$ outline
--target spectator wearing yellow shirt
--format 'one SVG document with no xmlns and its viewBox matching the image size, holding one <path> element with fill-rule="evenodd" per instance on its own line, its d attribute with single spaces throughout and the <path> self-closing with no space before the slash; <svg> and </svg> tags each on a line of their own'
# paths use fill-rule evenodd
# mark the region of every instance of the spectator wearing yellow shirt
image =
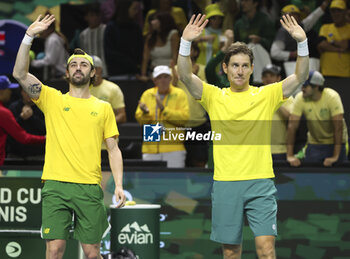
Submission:
<svg viewBox="0 0 350 259">
<path fill-rule="evenodd" d="M 333 0 L 330 5 L 330 11 L 333 23 L 323 25 L 320 30 L 319 35 L 319 40 L 318 49 L 320 53 L 320 62 L 321 72 L 323 76 L 330 77 L 350 77 L 350 50 L 349 46 L 350 36 L 350 23 L 347 22 L 346 15 L 346 5 L 345 1 L 341 0 Z"/>
<path fill-rule="evenodd" d="M 153 71 L 153 79 L 155 86 L 152 88 L 146 90 L 141 97 L 135 115 L 136 120 L 142 125 L 147 124 L 155 124 L 160 127 L 160 123 L 163 127 L 164 135 L 160 135 L 161 138 L 159 142 L 148 142 L 144 141 L 142 145 L 142 160 L 155 160 L 166 161 L 168 167 L 184 167 L 185 163 L 186 151 L 184 145 L 184 139 L 178 137 L 186 132 L 182 128 L 188 119 L 189 117 L 189 111 L 187 97 L 183 90 L 171 85 L 171 69 L 167 66 L 156 66 Z M 173 138 L 174 134 L 177 138 Z M 153 128 L 154 130 L 158 128 Z"/>
<path fill-rule="evenodd" d="M 304 115 L 306 118 L 308 131 L 307 138 L 307 145 L 305 153 L 305 161 L 310 162 L 322 162 L 324 166 L 331 166 L 335 163 L 347 160 L 346 151 L 346 144 L 348 138 L 346 124 L 344 120 L 344 111 L 340 96 L 336 91 L 330 88 L 324 88 L 324 77 L 317 71 L 310 71 L 309 78 L 303 85 L 302 91 L 296 96 L 291 115 L 289 119 L 287 138 L 287 161 L 293 166 L 299 166 L 301 163 L 299 159 L 293 155 L 294 142 L 295 138 L 295 133 L 299 125 L 301 116 Z"/>
<path fill-rule="evenodd" d="M 150 9 L 146 15 L 143 31 L 143 36 L 146 36 L 149 32 L 150 30 L 149 17 L 153 14 L 157 12 L 169 12 L 172 16 L 174 20 L 178 30 L 181 32 L 185 27 L 187 23 L 187 19 L 185 13 L 183 9 L 179 7 L 172 6 L 172 1 L 170 0 L 159 0 L 155 9 Z"/>
<path fill-rule="evenodd" d="M 96 70 L 95 77 L 94 85 L 90 87 L 90 93 L 94 96 L 98 98 L 111 104 L 116 118 L 116 122 L 119 124 L 126 122 L 127 120 L 125 109 L 124 97 L 123 93 L 118 85 L 112 82 L 107 80 L 102 77 L 103 73 L 103 64 L 101 59 L 97 56 L 92 56 L 94 61 L 94 65 Z"/>
</svg>

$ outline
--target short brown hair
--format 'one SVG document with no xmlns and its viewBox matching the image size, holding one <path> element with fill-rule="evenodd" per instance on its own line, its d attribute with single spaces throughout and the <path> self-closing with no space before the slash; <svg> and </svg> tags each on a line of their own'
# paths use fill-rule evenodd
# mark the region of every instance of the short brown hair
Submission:
<svg viewBox="0 0 350 259">
<path fill-rule="evenodd" d="M 229 47 L 223 60 L 223 64 L 224 62 L 228 66 L 231 56 L 239 54 L 244 54 L 249 56 L 250 62 L 252 66 L 254 58 L 252 50 L 244 43 L 242 42 L 235 42 Z"/>
</svg>

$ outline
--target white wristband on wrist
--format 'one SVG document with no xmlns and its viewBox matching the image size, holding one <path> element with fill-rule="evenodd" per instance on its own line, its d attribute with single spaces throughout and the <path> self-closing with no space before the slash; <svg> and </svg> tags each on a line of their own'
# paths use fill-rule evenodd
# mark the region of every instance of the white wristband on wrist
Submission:
<svg viewBox="0 0 350 259">
<path fill-rule="evenodd" d="M 28 45 L 32 45 L 32 42 L 33 40 L 35 38 L 30 36 L 26 33 L 22 41 L 23 44 Z"/>
<path fill-rule="evenodd" d="M 179 52 L 180 55 L 185 56 L 190 56 L 191 48 L 191 41 L 184 40 L 181 36 L 181 38 Z"/>
<path fill-rule="evenodd" d="M 307 39 L 303 40 L 305 41 L 299 42 L 298 41 L 297 48 L 297 52 L 298 56 L 307 56 L 309 55 L 309 51 L 308 46 Z"/>
</svg>

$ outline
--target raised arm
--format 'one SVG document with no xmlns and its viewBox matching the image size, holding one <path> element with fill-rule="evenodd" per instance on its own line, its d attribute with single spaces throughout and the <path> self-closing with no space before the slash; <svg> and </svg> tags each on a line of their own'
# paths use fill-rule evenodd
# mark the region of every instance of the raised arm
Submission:
<svg viewBox="0 0 350 259">
<path fill-rule="evenodd" d="M 39 17 L 28 27 L 27 31 L 18 51 L 15 64 L 13 71 L 13 75 L 15 79 L 19 82 L 25 91 L 30 97 L 34 99 L 38 99 L 41 91 L 41 87 L 42 83 L 33 75 L 29 73 L 29 53 L 31 46 L 32 41 L 36 35 L 46 30 L 49 26 L 56 18 L 52 15 L 46 15 L 42 20 L 40 14 Z"/>
<path fill-rule="evenodd" d="M 302 28 L 297 22 L 294 17 L 288 15 L 284 15 L 280 21 L 284 29 L 297 41 L 298 45 L 298 56 L 297 56 L 295 72 L 286 78 L 283 82 L 282 86 L 283 92 L 283 97 L 290 97 L 299 85 L 306 81 L 309 73 L 309 57 L 307 41 L 306 34 Z"/>
<path fill-rule="evenodd" d="M 197 16 L 193 15 L 184 30 L 182 36 L 181 40 L 179 53 L 178 58 L 178 69 L 179 79 L 184 83 L 191 94 L 195 99 L 201 99 L 203 87 L 202 82 L 197 76 L 192 73 L 192 65 L 190 55 L 191 42 L 201 35 L 202 32 L 208 22 L 209 21 L 205 19 L 205 15 L 198 14 Z"/>
</svg>

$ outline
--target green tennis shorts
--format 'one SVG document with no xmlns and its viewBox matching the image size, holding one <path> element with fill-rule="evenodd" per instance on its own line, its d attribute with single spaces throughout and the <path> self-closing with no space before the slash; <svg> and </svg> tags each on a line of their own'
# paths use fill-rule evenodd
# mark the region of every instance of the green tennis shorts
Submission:
<svg viewBox="0 0 350 259">
<path fill-rule="evenodd" d="M 277 208 L 277 204 L 275 195 L 277 190 L 272 179 L 256 179 L 258 180 L 236 181 L 214 181 L 212 192 L 212 231 L 210 239 L 223 244 L 242 244 L 242 233 L 244 222 L 244 215 L 246 215 L 248 220 L 249 225 L 253 232 L 255 237 L 265 235 L 277 236 L 277 224 L 276 220 Z"/>
<path fill-rule="evenodd" d="M 42 220 L 41 235 L 43 239 L 62 239 L 66 240 L 70 238 L 70 232 L 73 228 L 74 234 L 74 238 L 85 244 L 95 244 L 100 243 L 105 234 L 109 231 L 110 226 L 107 219 L 107 215 L 103 200 L 103 192 L 98 184 L 82 184 L 54 181 L 49 180 L 45 182 L 42 192 Z"/>
</svg>

